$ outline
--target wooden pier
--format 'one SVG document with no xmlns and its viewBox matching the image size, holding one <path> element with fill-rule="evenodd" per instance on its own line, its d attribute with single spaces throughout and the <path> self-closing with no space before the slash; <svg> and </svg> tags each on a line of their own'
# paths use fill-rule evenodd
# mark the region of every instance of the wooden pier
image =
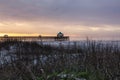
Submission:
<svg viewBox="0 0 120 80">
<path fill-rule="evenodd" d="M 5 35 L 0 37 L 0 41 L 16 41 L 14 40 L 21 41 L 68 41 L 69 40 L 69 36 L 64 36 L 64 34 L 60 32 L 56 35 L 58 36 L 40 36 L 42 35 L 36 36 L 11 36 Z"/>
<path fill-rule="evenodd" d="M 0 41 L 16 41 L 14 40 L 21 41 L 68 41 L 69 40 L 69 36 L 65 36 L 61 38 L 54 36 L 11 36 L 7 37 L 0 37 Z"/>
</svg>

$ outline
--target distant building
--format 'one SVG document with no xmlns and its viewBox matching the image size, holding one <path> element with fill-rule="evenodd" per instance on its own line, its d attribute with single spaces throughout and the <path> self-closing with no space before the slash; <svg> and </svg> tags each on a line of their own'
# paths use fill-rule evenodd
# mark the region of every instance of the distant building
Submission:
<svg viewBox="0 0 120 80">
<path fill-rule="evenodd" d="M 61 32 L 60 31 L 57 35 L 58 38 L 63 38 L 64 36 L 65 35 Z"/>
<path fill-rule="evenodd" d="M 8 35 L 4 35 L 4 38 L 8 38 Z"/>
</svg>

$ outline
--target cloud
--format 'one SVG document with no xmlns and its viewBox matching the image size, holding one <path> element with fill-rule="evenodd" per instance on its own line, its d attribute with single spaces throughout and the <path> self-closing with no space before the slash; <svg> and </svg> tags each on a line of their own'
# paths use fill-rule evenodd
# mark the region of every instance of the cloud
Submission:
<svg viewBox="0 0 120 80">
<path fill-rule="evenodd" d="M 63 23 L 68 23 L 68 24 L 72 22 L 72 23 L 77 24 L 82 24 L 82 22 L 85 26 L 85 24 L 94 25 L 96 24 L 99 25 L 103 24 L 118 25 L 120 24 L 120 4 L 119 6 L 120 2 L 119 0 L 100 0 L 0 0 L 0 14 L 3 20 L 7 20 L 5 19 L 12 20 L 17 20 L 34 21 L 45 21 L 52 22 L 57 21 Z"/>
<path fill-rule="evenodd" d="M 29 31 L 34 33 L 35 32 L 39 32 L 40 29 L 42 33 L 47 32 L 51 32 L 45 29 L 48 29 L 50 30 L 50 28 L 57 32 L 58 31 L 60 30 L 64 32 L 73 34 L 78 35 L 82 34 L 83 35 L 90 35 L 89 33 L 91 30 L 91 35 L 95 34 L 99 34 L 104 35 L 104 33 L 107 35 L 112 35 L 112 36 L 117 34 L 120 33 L 120 0 L 0 0 L 0 27 L 1 31 L 9 31 L 16 30 L 16 32 L 19 32 L 17 28 L 20 27 L 21 27 L 20 32 L 28 31 L 27 28 L 30 27 Z M 9 25 L 11 28 L 11 30 L 8 29 Z M 27 30 L 21 30 L 25 28 Z M 56 32 L 52 32 L 50 33 L 54 33 Z"/>
</svg>

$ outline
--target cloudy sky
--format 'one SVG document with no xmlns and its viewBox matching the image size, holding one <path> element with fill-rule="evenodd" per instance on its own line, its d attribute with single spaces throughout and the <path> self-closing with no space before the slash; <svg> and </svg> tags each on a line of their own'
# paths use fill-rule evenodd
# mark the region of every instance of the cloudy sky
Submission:
<svg viewBox="0 0 120 80">
<path fill-rule="evenodd" d="M 28 34 L 35 35 L 39 34 L 46 35 L 56 35 L 56 33 L 60 31 L 67 35 L 71 36 L 71 39 L 74 40 L 82 39 L 86 37 L 87 36 L 91 38 L 104 39 L 120 39 L 120 35 L 119 37 L 120 31 L 120 0 L 0 0 L 0 31 L 1 35 L 5 34 L 14 35 Z"/>
</svg>

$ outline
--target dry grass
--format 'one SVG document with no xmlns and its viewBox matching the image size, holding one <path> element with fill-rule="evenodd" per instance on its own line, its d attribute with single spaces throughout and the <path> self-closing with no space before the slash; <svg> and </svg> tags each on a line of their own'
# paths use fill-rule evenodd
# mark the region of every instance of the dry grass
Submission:
<svg viewBox="0 0 120 80">
<path fill-rule="evenodd" d="M 43 80 L 60 80 L 60 77 L 56 76 L 62 73 L 69 74 L 74 74 L 74 77 L 81 77 L 82 72 L 88 73 L 87 77 L 88 79 L 89 80 L 116 80 L 116 78 L 119 79 L 120 75 L 120 45 L 118 44 L 114 44 L 113 42 L 109 43 L 100 42 L 94 41 L 87 41 L 80 44 L 79 44 L 76 42 L 75 41 L 73 46 L 69 45 L 66 47 L 65 47 L 61 45 L 58 47 L 53 46 L 49 45 L 40 45 L 35 42 L 25 42 L 18 41 L 14 41 L 10 42 L 4 42 L 0 43 L 0 48 L 2 52 L 3 49 L 8 51 L 7 54 L 7 55 L 2 56 L 2 54 L 4 53 L 0 52 L 0 57 L 2 60 L 3 64 L 0 63 L 0 79 L 3 80 L 38 80 L 36 79 Z M 10 49 L 11 45 L 15 47 L 15 52 L 11 52 Z M 9 58 L 5 58 L 6 56 L 8 57 L 9 55 Z M 65 80 L 69 80 L 71 79 L 67 79 Z M 96 77 L 96 79 L 93 78 Z M 10 60 L 5 60 L 8 59 Z M 52 77 L 51 75 L 52 73 Z"/>
</svg>

